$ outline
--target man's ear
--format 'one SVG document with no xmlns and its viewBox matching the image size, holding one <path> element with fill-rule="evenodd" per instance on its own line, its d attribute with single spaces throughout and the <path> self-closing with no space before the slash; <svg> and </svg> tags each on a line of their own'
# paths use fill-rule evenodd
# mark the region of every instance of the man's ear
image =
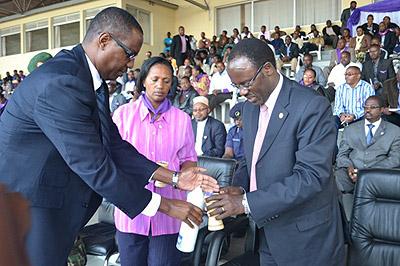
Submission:
<svg viewBox="0 0 400 266">
<path fill-rule="evenodd" d="M 105 32 L 104 32 L 100 34 L 97 39 L 98 43 L 98 45 L 103 51 L 104 49 L 107 45 L 108 45 L 111 40 L 111 37 L 109 33 Z"/>
</svg>

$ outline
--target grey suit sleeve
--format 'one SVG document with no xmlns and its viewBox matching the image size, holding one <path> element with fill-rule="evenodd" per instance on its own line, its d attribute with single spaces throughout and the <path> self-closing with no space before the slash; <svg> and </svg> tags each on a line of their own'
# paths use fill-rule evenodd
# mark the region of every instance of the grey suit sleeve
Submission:
<svg viewBox="0 0 400 266">
<path fill-rule="evenodd" d="M 353 163 L 350 158 L 350 154 L 353 149 L 350 145 L 349 140 L 350 142 L 349 138 L 352 136 L 352 132 L 353 134 L 355 133 L 348 129 L 350 128 L 345 128 L 343 132 L 343 136 L 339 146 L 339 149 L 336 160 L 336 168 L 346 168 L 353 165 Z"/>
<path fill-rule="evenodd" d="M 84 99 L 77 88 L 93 89 L 75 77 L 53 79 L 47 84 L 43 94 L 39 95 L 35 104 L 33 117 L 37 124 L 56 148 L 68 166 L 86 183 L 96 192 L 113 203 L 130 217 L 134 217 L 141 212 L 150 201 L 151 197 L 151 192 L 144 188 L 153 172 L 159 167 L 141 155 L 129 144 L 122 140 L 117 131 L 115 124 L 111 123 L 111 130 L 110 134 L 112 142 L 110 145 L 111 157 L 105 150 L 100 138 L 92 113 L 96 110 L 88 97 Z"/>
<path fill-rule="evenodd" d="M 390 150 L 386 158 L 385 159 L 378 162 L 374 166 L 374 167 L 383 168 L 396 168 L 400 167 L 400 136 L 398 132 L 394 132 L 395 136 L 391 145 Z M 400 130 L 397 126 L 394 130 L 398 131 Z"/>
<path fill-rule="evenodd" d="M 301 118 L 298 122 L 297 139 L 297 150 L 295 154 L 296 161 L 290 175 L 282 178 L 277 182 L 270 184 L 268 187 L 247 193 L 247 197 L 252 216 L 258 225 L 262 226 L 266 223 L 267 219 L 294 208 L 309 200 L 326 188 L 332 181 L 332 160 L 336 144 L 336 128 L 331 114 L 332 114 L 329 103 L 324 97 L 318 96 L 313 98 L 304 108 L 298 110 L 303 114 Z"/>
</svg>

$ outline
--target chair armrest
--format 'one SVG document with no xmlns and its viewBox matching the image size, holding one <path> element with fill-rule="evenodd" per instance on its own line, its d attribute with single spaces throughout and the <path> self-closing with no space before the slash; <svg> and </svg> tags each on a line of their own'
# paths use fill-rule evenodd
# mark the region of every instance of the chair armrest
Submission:
<svg viewBox="0 0 400 266">
<path fill-rule="evenodd" d="M 209 234 L 210 239 L 205 266 L 213 266 L 218 265 L 223 244 L 223 241 L 227 236 L 241 228 L 248 226 L 248 218 L 245 216 L 239 216 L 235 218 L 229 218 L 224 221 L 224 229 L 222 230 L 213 232 Z"/>
</svg>

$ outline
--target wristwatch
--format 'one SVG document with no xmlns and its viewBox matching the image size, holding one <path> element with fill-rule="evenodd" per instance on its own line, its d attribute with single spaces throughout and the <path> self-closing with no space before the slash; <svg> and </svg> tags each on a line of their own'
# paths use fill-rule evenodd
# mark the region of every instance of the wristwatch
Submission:
<svg viewBox="0 0 400 266">
<path fill-rule="evenodd" d="M 178 172 L 173 172 L 172 179 L 172 185 L 176 190 L 178 187 L 179 177 L 180 173 Z"/>
<path fill-rule="evenodd" d="M 248 215 L 250 214 L 250 210 L 249 205 L 247 199 L 246 193 L 244 193 L 243 195 L 242 202 L 242 206 L 243 204 L 245 214 Z"/>
</svg>

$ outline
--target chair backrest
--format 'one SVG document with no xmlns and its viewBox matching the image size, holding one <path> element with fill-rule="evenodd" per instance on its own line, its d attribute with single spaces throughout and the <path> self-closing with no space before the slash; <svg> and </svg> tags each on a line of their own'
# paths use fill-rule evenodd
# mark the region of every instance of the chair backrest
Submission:
<svg viewBox="0 0 400 266">
<path fill-rule="evenodd" d="M 351 220 L 351 244 L 349 250 L 349 266 L 357 265 L 370 266 L 398 265 L 400 261 L 400 170 L 371 169 L 373 170 L 364 170 L 359 172 L 356 187 L 354 193 L 354 202 Z"/>
<path fill-rule="evenodd" d="M 236 166 L 236 161 L 232 159 L 217 158 L 213 157 L 199 156 L 198 159 L 198 166 L 205 168 L 207 170 L 206 174 L 212 176 L 217 180 L 220 187 L 223 187 L 231 185 L 232 181 L 233 174 L 235 170 Z"/>
<path fill-rule="evenodd" d="M 98 220 L 99 222 L 103 222 L 111 224 L 114 224 L 114 205 L 110 202 L 105 199 L 104 198 L 98 210 Z"/>
</svg>

